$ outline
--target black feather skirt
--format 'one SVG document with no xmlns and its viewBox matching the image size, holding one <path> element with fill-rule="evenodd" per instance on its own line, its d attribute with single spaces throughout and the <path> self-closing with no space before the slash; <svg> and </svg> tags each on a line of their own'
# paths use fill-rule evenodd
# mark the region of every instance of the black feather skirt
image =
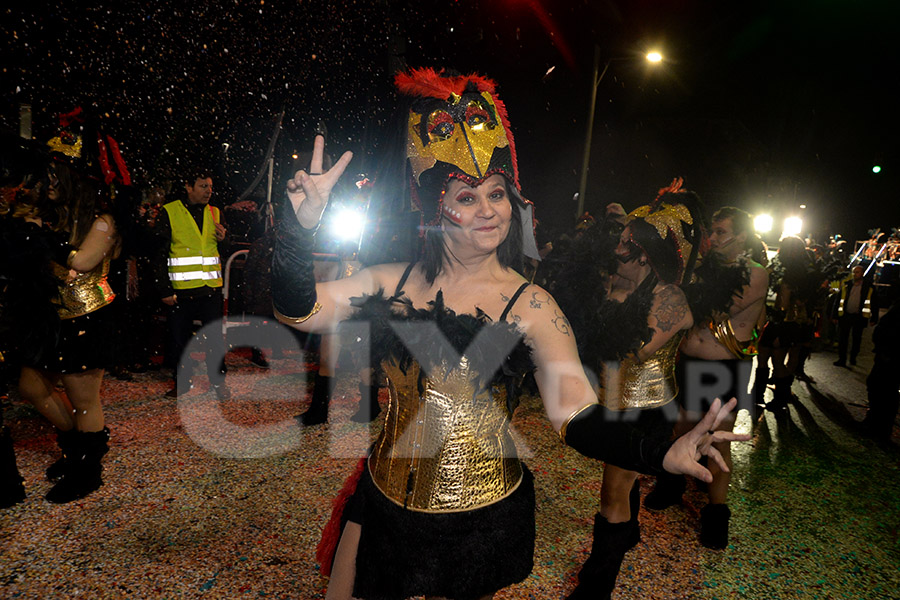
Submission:
<svg viewBox="0 0 900 600">
<path fill-rule="evenodd" d="M 46 347 L 42 353 L 43 359 L 37 366 L 53 373 L 68 374 L 80 373 L 94 369 L 106 369 L 112 364 L 114 348 L 113 338 L 114 332 L 113 314 L 111 305 L 107 305 L 90 313 L 70 319 L 59 320 L 59 336 L 55 343 Z"/>
<path fill-rule="evenodd" d="M 407 510 L 387 499 L 374 484 L 366 468 L 363 472 L 355 493 L 345 509 L 345 518 L 361 525 L 361 536 L 357 552 L 354 597 L 370 600 L 402 600 L 421 595 L 443 597 L 455 600 L 474 600 L 525 579 L 532 572 L 535 538 L 535 499 L 532 473 L 523 464 L 523 478 L 519 486 L 507 497 L 493 504 L 472 510 L 446 513 L 432 513 Z"/>
</svg>

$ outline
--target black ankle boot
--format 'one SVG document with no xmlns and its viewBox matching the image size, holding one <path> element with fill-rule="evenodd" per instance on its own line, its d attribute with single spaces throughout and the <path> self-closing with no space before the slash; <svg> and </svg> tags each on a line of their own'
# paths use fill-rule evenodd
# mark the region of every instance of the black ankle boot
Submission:
<svg viewBox="0 0 900 600">
<path fill-rule="evenodd" d="M 63 476 L 47 493 L 46 498 L 50 503 L 66 503 L 83 498 L 103 485 L 101 460 L 108 451 L 109 432 L 108 427 L 96 432 L 85 432 L 77 431 L 73 443 L 74 448 Z"/>
<path fill-rule="evenodd" d="M 701 526 L 700 541 L 703 546 L 714 549 L 725 549 L 728 543 L 729 520 L 731 515 L 730 510 L 726 504 L 709 504 L 701 510 Z"/>
<path fill-rule="evenodd" d="M 657 476 L 654 488 L 647 496 L 644 501 L 644 506 L 652 510 L 663 510 L 674 505 L 680 504 L 686 488 L 686 481 L 684 476 L 665 473 L 665 474 Z"/>
<path fill-rule="evenodd" d="M 351 417 L 351 421 L 359 423 L 368 423 L 374 420 L 379 414 L 381 409 L 378 400 L 378 393 L 379 389 L 377 385 L 367 385 L 359 383 L 360 401 L 359 407 L 356 413 Z"/>
<path fill-rule="evenodd" d="M 57 429 L 57 444 L 62 452 L 62 456 L 48 467 L 45 472 L 47 480 L 55 483 L 59 481 L 65 473 L 70 460 L 69 458 L 75 450 L 74 445 L 77 435 L 77 431 L 73 429 L 68 431 L 64 431 Z"/>
<path fill-rule="evenodd" d="M 630 548 L 629 543 L 634 537 L 633 529 L 637 525 L 631 521 L 611 524 L 598 512 L 595 516 L 594 533 L 591 553 L 578 575 L 579 583 L 566 600 L 609 600 L 617 578 L 625 552 Z"/>
<path fill-rule="evenodd" d="M 23 480 L 18 470 L 11 436 L 7 427 L 3 426 L 0 430 L 0 508 L 8 508 L 24 500 L 26 496 Z"/>
<path fill-rule="evenodd" d="M 303 425 L 308 426 L 326 423 L 328 418 L 328 408 L 332 392 L 334 388 L 334 379 L 331 377 L 317 374 L 315 378 L 312 396 L 310 405 L 307 411 L 298 416 L 299 420 Z"/>
</svg>

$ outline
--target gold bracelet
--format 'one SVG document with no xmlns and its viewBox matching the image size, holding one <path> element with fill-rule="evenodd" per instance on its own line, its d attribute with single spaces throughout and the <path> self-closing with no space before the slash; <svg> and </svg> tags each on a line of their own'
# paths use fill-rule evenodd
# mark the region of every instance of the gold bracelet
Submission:
<svg viewBox="0 0 900 600">
<path fill-rule="evenodd" d="M 79 250 L 71 250 L 69 254 L 68 255 L 66 262 L 66 266 L 71 268 L 71 266 L 78 251 Z"/>
<path fill-rule="evenodd" d="M 564 422 L 559 431 L 559 436 L 563 443 L 566 443 L 566 439 L 565 439 L 567 428 L 570 422 L 581 413 L 587 409 L 593 406 L 599 406 L 599 403 L 593 402 L 583 406 L 572 413 Z"/>
<path fill-rule="evenodd" d="M 314 306 L 307 315 L 300 317 L 291 317 L 281 314 L 273 305 L 273 309 L 276 319 L 282 322 L 293 324 L 299 324 L 304 322 L 316 314 L 322 309 L 322 304 L 315 302 Z"/>
</svg>

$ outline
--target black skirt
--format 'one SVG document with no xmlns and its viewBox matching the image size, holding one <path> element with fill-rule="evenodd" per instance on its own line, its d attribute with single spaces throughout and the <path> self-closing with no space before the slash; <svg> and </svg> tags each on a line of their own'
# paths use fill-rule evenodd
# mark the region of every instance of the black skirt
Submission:
<svg viewBox="0 0 900 600">
<path fill-rule="evenodd" d="M 45 349 L 41 363 L 39 367 L 53 373 L 70 374 L 79 373 L 94 369 L 105 369 L 110 365 L 113 351 L 112 337 L 114 333 L 113 320 L 111 305 L 107 305 L 88 314 L 70 319 L 61 319 L 58 339 L 54 347 Z"/>
<path fill-rule="evenodd" d="M 363 472 L 354 495 L 345 509 L 344 518 L 361 524 L 361 536 L 357 552 L 354 597 L 370 600 L 402 600 L 414 596 L 438 596 L 456 600 L 476 599 L 523 580 L 532 572 L 535 537 L 535 506 L 533 476 L 523 464 L 523 480 L 514 492 L 499 502 L 475 510 L 447 513 L 428 513 L 406 510 L 386 498 L 375 486 L 367 470 Z"/>
</svg>

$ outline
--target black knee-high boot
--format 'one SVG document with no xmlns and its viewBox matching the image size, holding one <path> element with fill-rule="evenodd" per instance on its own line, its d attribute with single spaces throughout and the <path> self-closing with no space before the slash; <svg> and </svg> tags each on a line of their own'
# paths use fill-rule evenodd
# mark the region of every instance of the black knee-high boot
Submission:
<svg viewBox="0 0 900 600">
<path fill-rule="evenodd" d="M 686 488 L 686 481 L 684 475 L 677 475 L 665 473 L 657 476 L 654 488 L 645 499 L 644 504 L 648 509 L 655 510 L 663 510 L 674 505 L 680 504 Z"/>
<path fill-rule="evenodd" d="M 7 427 L 3 425 L 0 429 L 0 508 L 8 508 L 24 500 L 26 496 L 23 480 L 18 470 L 11 436 Z"/>
<path fill-rule="evenodd" d="M 329 404 L 332 392 L 334 388 L 334 379 L 328 376 L 317 374 L 315 378 L 311 402 L 308 410 L 297 417 L 303 425 L 309 426 L 327 422 Z"/>
<path fill-rule="evenodd" d="M 378 400 L 378 395 L 379 387 L 376 385 L 367 385 L 360 383 L 358 387 L 360 394 L 360 401 L 358 410 L 351 418 L 352 421 L 359 423 L 367 423 L 372 421 L 377 417 L 380 412 L 380 406 Z"/>
<path fill-rule="evenodd" d="M 569 596 L 567 600 L 609 600 L 615 585 L 624 555 L 631 547 L 630 543 L 634 537 L 633 529 L 637 526 L 631 521 L 611 524 L 598 512 L 595 516 L 594 533 L 591 554 L 579 572 L 579 584 Z"/>
<path fill-rule="evenodd" d="M 45 472 L 47 479 L 52 482 L 58 482 L 64 475 L 70 462 L 71 457 L 75 449 L 75 444 L 77 437 L 77 431 L 74 429 L 67 431 L 57 429 L 57 444 L 63 455 L 48 467 Z"/>
<path fill-rule="evenodd" d="M 775 377 L 775 388 L 773 397 L 773 401 L 767 404 L 766 408 L 773 411 L 787 409 L 788 405 L 792 399 L 791 388 L 794 378 L 791 374 L 787 376 L 779 377 Z"/>
<path fill-rule="evenodd" d="M 77 431 L 74 437 L 73 445 L 74 449 L 62 477 L 48 492 L 46 496 L 47 500 L 54 503 L 66 503 L 83 498 L 103 485 L 101 460 L 108 451 L 109 429 L 105 428 L 95 432 L 85 432 Z"/>
<path fill-rule="evenodd" d="M 758 365 L 756 371 L 753 388 L 755 403 L 760 406 L 765 406 L 765 393 L 767 388 L 770 371 L 768 364 L 764 365 Z"/>
<path fill-rule="evenodd" d="M 629 521 L 632 525 L 632 533 L 628 543 L 627 549 L 630 549 L 637 545 L 641 540 L 639 517 L 640 505 L 641 505 L 640 480 L 636 478 L 629 495 L 629 505 L 631 517 Z"/>
</svg>

